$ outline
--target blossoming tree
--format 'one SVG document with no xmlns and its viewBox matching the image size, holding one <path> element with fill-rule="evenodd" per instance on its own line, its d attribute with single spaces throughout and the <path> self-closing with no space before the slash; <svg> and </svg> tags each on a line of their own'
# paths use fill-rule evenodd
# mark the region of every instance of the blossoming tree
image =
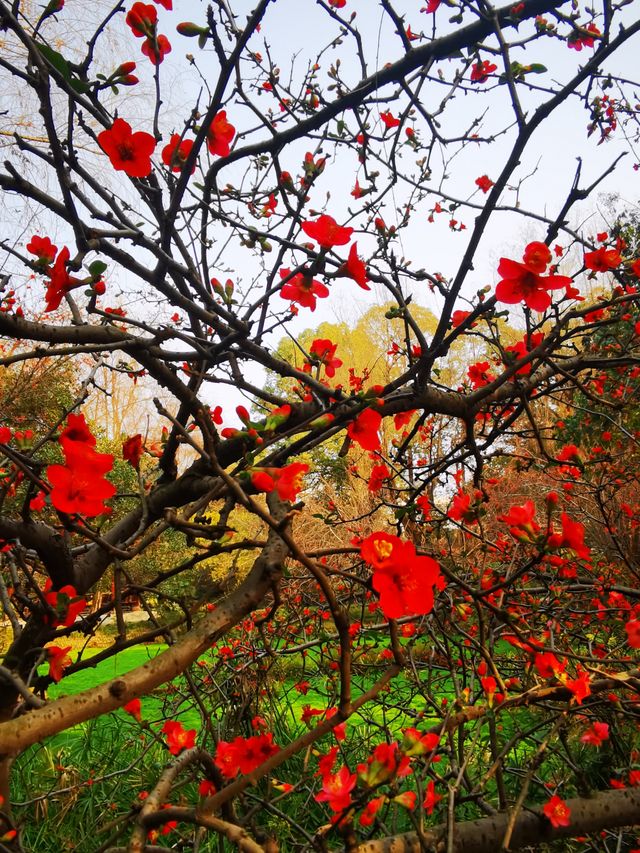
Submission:
<svg viewBox="0 0 640 853">
<path fill-rule="evenodd" d="M 204 850 L 494 851 L 550 842 L 574 850 L 638 848 L 640 649 L 638 434 L 634 419 L 640 371 L 640 257 L 627 227 L 578 221 L 577 207 L 624 170 L 626 183 L 637 180 L 638 106 L 630 63 L 640 30 L 630 2 L 530 0 L 499 7 L 482 0 L 403 2 L 362 0 L 217 2 L 172 10 L 172 1 L 94 3 L 95 24 L 74 20 L 74 3 L 0 0 L 3 160 L 0 174 L 4 208 L 0 362 L 7 375 L 20 364 L 70 363 L 73 402 L 47 403 L 47 423 L 26 423 L 5 379 L 0 441 L 0 600 L 4 615 L 0 677 L 0 849 L 135 851 Z M 372 333 L 359 367 L 329 331 L 308 329 L 341 303 L 384 304 L 384 344 Z M 109 728 L 127 761 L 70 780 L 61 735 L 91 721 Z M 111 436 L 90 413 L 92 400 L 107 393 L 104 374 L 137 387 L 129 434 Z M 559 119 L 587 146 L 588 159 L 558 176 Z M 64 836 L 64 818 L 91 795 L 93 817 L 82 838 Z M 123 669 L 124 654 L 158 640 L 160 652 Z M 132 624 L 123 610 L 133 595 L 148 621 Z M 81 690 L 76 678 L 119 664 Z"/>
</svg>

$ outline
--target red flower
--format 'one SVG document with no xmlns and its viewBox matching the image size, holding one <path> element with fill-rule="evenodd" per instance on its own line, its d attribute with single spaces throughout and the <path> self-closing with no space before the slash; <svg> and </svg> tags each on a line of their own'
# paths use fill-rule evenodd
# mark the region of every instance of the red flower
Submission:
<svg viewBox="0 0 640 853">
<path fill-rule="evenodd" d="M 124 460 L 130 463 L 135 470 L 139 470 L 139 464 L 144 450 L 141 433 L 128 438 L 123 442 L 122 449 L 122 455 Z"/>
<path fill-rule="evenodd" d="M 583 699 L 591 694 L 590 681 L 590 677 L 588 671 L 578 668 L 576 678 L 574 679 L 569 679 L 565 677 L 562 679 L 565 686 L 570 690 L 578 704 L 582 704 Z"/>
<path fill-rule="evenodd" d="M 346 4 L 346 0 L 328 0 L 329 5 L 334 8 L 343 8 Z"/>
<path fill-rule="evenodd" d="M 380 119 L 384 122 L 386 129 L 392 129 L 400 125 L 400 120 L 392 115 L 391 111 L 387 111 L 380 114 Z"/>
<path fill-rule="evenodd" d="M 270 732 L 265 734 L 257 735 L 247 738 L 237 737 L 234 742 L 236 749 L 236 758 L 238 765 L 239 772 L 243 774 L 249 773 L 258 767 L 272 755 L 278 752 L 280 748 L 273 741 L 273 736 Z"/>
<path fill-rule="evenodd" d="M 173 7 L 172 4 L 172 0 L 154 0 L 154 2 L 159 3 L 157 4 L 161 5 L 167 10 L 171 11 Z"/>
<path fill-rule="evenodd" d="M 473 65 L 470 77 L 471 82 L 481 83 L 485 82 L 492 73 L 497 70 L 497 65 L 493 64 L 486 60 L 484 61 L 479 61 Z"/>
<path fill-rule="evenodd" d="M 64 445 L 66 441 L 70 441 L 79 442 L 90 447 L 95 447 L 96 443 L 96 439 L 91 432 L 82 413 L 77 414 L 70 413 L 67 418 L 67 425 L 60 435 L 59 439 L 60 443 Z"/>
<path fill-rule="evenodd" d="M 579 522 L 572 520 L 565 512 L 561 512 L 561 518 L 562 530 L 561 534 L 554 533 L 548 537 L 548 547 L 553 549 L 558 548 L 568 548 L 574 551 L 578 557 L 588 559 L 590 556 L 590 548 L 584 544 L 584 525 Z"/>
<path fill-rule="evenodd" d="M 43 266 L 47 266 L 53 262 L 57 252 L 57 248 L 48 237 L 42 237 L 34 235 L 31 240 L 26 246 L 27 251 L 37 256 L 37 263 Z"/>
<path fill-rule="evenodd" d="M 172 721 L 166 721 L 161 731 L 167 735 L 167 743 L 170 753 L 177 756 L 183 749 L 189 749 L 195 747 L 196 730 L 185 730 L 180 722 Z"/>
<path fill-rule="evenodd" d="M 110 129 L 101 132 L 98 136 L 98 143 L 109 158 L 114 169 L 125 172 L 128 176 L 142 178 L 146 177 L 152 172 L 151 157 L 156 146 L 156 142 L 153 136 L 143 131 L 133 133 L 130 125 L 123 119 L 117 118 Z"/>
<path fill-rule="evenodd" d="M 360 556 L 375 569 L 389 568 L 392 564 L 392 556 L 395 548 L 400 540 L 397 536 L 385 533 L 384 531 L 379 531 L 373 533 L 361 542 Z"/>
<path fill-rule="evenodd" d="M 135 698 L 126 703 L 123 707 L 123 711 L 130 715 L 139 722 L 141 722 L 141 701 L 139 698 Z"/>
<path fill-rule="evenodd" d="M 442 1 L 443 0 L 428 0 L 427 5 L 419 11 L 429 13 L 434 13 L 439 7 Z"/>
<path fill-rule="evenodd" d="M 52 505 L 60 511 L 71 514 L 76 513 L 88 517 L 92 517 L 110 512 L 110 508 L 104 506 L 104 501 L 113 496 L 117 489 L 102 476 L 113 468 L 113 456 L 109 454 L 99 454 L 88 445 L 74 441 L 64 441 L 63 446 L 65 457 L 65 465 L 52 465 L 47 468 L 47 477 L 53 488 L 50 494 Z"/>
<path fill-rule="evenodd" d="M 457 492 L 453 497 L 451 506 L 446 515 L 452 520 L 461 522 L 463 521 L 467 524 L 478 524 L 478 509 L 477 505 L 472 503 L 470 495 L 462 492 Z"/>
<path fill-rule="evenodd" d="M 217 789 L 214 783 L 206 779 L 200 782 L 198 788 L 199 796 L 204 797 L 213 796 L 211 795 L 215 794 Z"/>
<path fill-rule="evenodd" d="M 351 774 L 348 768 L 344 766 L 337 773 L 324 776 L 322 780 L 322 791 L 315 796 L 316 801 L 321 802 L 327 802 L 332 811 L 339 813 L 347 809 L 351 803 L 351 792 L 355 787 L 357 779 L 356 774 Z"/>
<path fill-rule="evenodd" d="M 473 388 L 477 389 L 486 385 L 493 381 L 495 377 L 490 371 L 490 366 L 488 362 L 479 362 L 472 365 L 468 368 L 467 374 L 471 382 Z"/>
<path fill-rule="evenodd" d="M 360 287 L 366 290 L 371 290 L 367 284 L 368 278 L 365 264 L 360 258 L 357 253 L 357 242 L 354 242 L 350 248 L 347 261 L 342 264 L 338 270 L 338 275 L 349 277 L 353 279 Z"/>
<path fill-rule="evenodd" d="M 600 247 L 599 249 L 584 254 L 584 263 L 586 268 L 598 272 L 606 272 L 617 267 L 622 263 L 622 259 L 617 250 Z"/>
<path fill-rule="evenodd" d="M 329 294 L 329 289 L 323 284 L 315 280 L 308 273 L 297 273 L 281 287 L 280 296 L 304 307 L 308 307 L 314 312 L 317 298 L 326 298 Z M 282 278 L 286 278 L 290 273 L 290 269 L 284 268 L 279 271 Z"/>
<path fill-rule="evenodd" d="M 324 214 L 313 221 L 307 221 L 302 224 L 302 229 L 306 235 L 317 242 L 321 248 L 327 250 L 337 245 L 344 245 L 348 243 L 350 239 L 354 229 L 349 227 L 339 226 L 331 216 Z"/>
<path fill-rule="evenodd" d="M 451 324 L 454 329 L 461 325 L 472 312 L 460 310 L 457 310 L 453 312 L 451 319 Z M 475 324 L 475 323 L 470 325 L 472 328 Z"/>
<path fill-rule="evenodd" d="M 216 752 L 214 762 L 224 778 L 231 779 L 235 777 L 239 772 L 238 753 L 237 743 L 235 741 L 231 743 L 223 741 L 219 741 L 216 748 Z"/>
<path fill-rule="evenodd" d="M 534 660 L 534 665 L 539 675 L 543 678 L 549 678 L 556 677 L 562 674 L 566 667 L 566 662 L 561 662 L 552 652 L 545 652 L 543 653 L 536 653 Z"/>
<path fill-rule="evenodd" d="M 426 811 L 427 815 L 431 815 L 435 807 L 440 800 L 442 800 L 442 795 L 436 794 L 435 791 L 435 782 L 431 779 L 427 785 L 425 797 L 423 803 L 423 807 Z"/>
<path fill-rule="evenodd" d="M 579 30 L 575 30 L 569 37 L 567 41 L 568 47 L 576 50 L 577 51 L 581 51 L 583 47 L 593 47 L 595 42 L 593 35 L 594 36 L 600 36 L 601 35 L 600 31 L 595 24 L 591 23 L 584 28 Z"/>
<path fill-rule="evenodd" d="M 380 413 L 370 408 L 366 408 L 359 414 L 353 422 L 348 425 L 347 430 L 349 437 L 359 445 L 363 450 L 374 451 L 379 449 L 381 445 L 380 438 L 378 432 L 381 426 L 382 418 Z"/>
<path fill-rule="evenodd" d="M 45 312 L 49 312 L 58 308 L 64 295 L 68 293 L 73 289 L 83 284 L 83 282 L 74 277 L 70 276 L 67 270 L 67 264 L 70 257 L 70 253 L 68 247 L 63 247 L 60 251 L 53 265 L 48 271 L 49 279 L 45 296 L 46 303 Z"/>
<path fill-rule="evenodd" d="M 480 188 L 482 192 L 486 194 L 495 183 L 489 179 L 487 175 L 484 175 L 479 177 L 475 180 L 475 184 Z"/>
<path fill-rule="evenodd" d="M 127 25 L 131 28 L 132 32 L 135 37 L 154 37 L 157 20 L 157 11 L 154 6 L 140 2 L 135 2 L 125 18 Z"/>
<path fill-rule="evenodd" d="M 374 465 L 368 483 L 368 490 L 373 493 L 380 491 L 385 480 L 389 478 L 391 473 L 385 464 L 380 464 L 378 465 Z"/>
<path fill-rule="evenodd" d="M 532 542 L 540 532 L 540 527 L 535 521 L 536 508 L 534 502 L 530 500 L 521 506 L 512 506 L 507 514 L 499 517 L 499 520 L 511 525 L 510 530 L 511 535 L 515 538 L 523 541 Z"/>
<path fill-rule="evenodd" d="M 609 724 L 602 722 L 594 722 L 593 726 L 584 733 L 581 738 L 581 742 L 595 746 L 600 747 L 604 741 L 609 739 Z"/>
<path fill-rule="evenodd" d="M 429 613 L 433 608 L 434 602 L 433 587 L 440 579 L 439 565 L 431 558 L 416 556 L 413 544 L 406 542 L 393 551 L 397 559 L 390 567 L 373 573 L 372 585 L 379 594 L 380 605 L 385 616 L 390 619 Z"/>
<path fill-rule="evenodd" d="M 640 649 L 640 622 L 636 619 L 631 619 L 626 623 L 625 628 L 627 635 L 627 644 L 631 647 Z"/>
<path fill-rule="evenodd" d="M 360 826 L 370 826 L 374 823 L 375 816 L 379 810 L 384 804 L 387 798 L 383 795 L 375 798 L 369 801 L 360 816 L 359 820 Z"/>
<path fill-rule="evenodd" d="M 551 303 L 551 296 L 547 291 L 570 286 L 572 282 L 571 277 L 555 275 L 541 276 L 551 258 L 548 247 L 541 243 L 533 242 L 526 247 L 523 257 L 524 263 L 517 262 L 506 258 L 501 258 L 498 273 L 502 278 L 496 288 L 496 301 L 513 304 L 523 301 L 531 310 L 545 311 Z"/>
<path fill-rule="evenodd" d="M 43 591 L 43 597 L 47 604 L 54 610 L 56 615 L 52 621 L 53 627 L 71 627 L 74 623 L 77 617 L 86 606 L 86 599 L 78 596 L 78 593 L 73 585 L 66 585 L 57 590 L 52 589 L 52 580 L 47 578 Z"/>
<path fill-rule="evenodd" d="M 372 585 L 380 596 L 380 605 L 386 618 L 399 618 L 403 616 L 430 613 L 434 605 L 433 586 L 441 583 L 441 577 L 438 564 L 429 557 L 418 556 L 415 551 L 415 546 L 410 542 L 404 542 L 395 536 L 379 531 L 372 534 L 361 543 L 361 557 L 373 567 Z"/>
<path fill-rule="evenodd" d="M 207 146 L 211 154 L 225 157 L 229 155 L 231 143 L 235 135 L 235 127 L 228 123 L 226 110 L 219 111 L 212 121 L 207 136 Z"/>
<path fill-rule="evenodd" d="M 509 361 L 505 360 L 505 364 L 508 365 L 525 357 L 532 350 L 539 346 L 544 338 L 544 333 L 534 333 L 529 336 L 526 335 L 521 341 L 514 345 L 505 347 L 505 353 L 512 353 L 513 355 Z M 515 372 L 518 374 L 529 374 L 531 370 L 531 361 L 521 367 Z"/>
<path fill-rule="evenodd" d="M 566 803 L 555 794 L 543 807 L 542 812 L 554 828 L 570 826 L 570 810 Z"/>
<path fill-rule="evenodd" d="M 314 355 L 325 367 L 326 377 L 333 378 L 337 369 L 342 366 L 343 362 L 339 359 L 334 357 L 337 347 L 330 339 L 315 339 L 312 343 L 310 349 L 310 354 Z"/>
<path fill-rule="evenodd" d="M 171 51 L 171 45 L 166 36 L 162 34 L 146 39 L 141 48 L 142 53 L 149 58 L 153 65 L 159 65 L 163 60 L 165 55 Z"/>
<path fill-rule="evenodd" d="M 71 651 L 71 646 L 62 648 L 57 646 L 48 646 L 46 648 L 49 665 L 49 675 L 55 682 L 59 682 L 63 675 L 63 671 L 70 666 L 72 662 L 68 652 Z"/>
<path fill-rule="evenodd" d="M 309 465 L 305 463 L 294 462 L 280 469 L 272 468 L 255 470 L 250 476 L 254 487 L 261 491 L 271 492 L 275 489 L 282 500 L 292 501 L 296 499 L 298 493 L 303 488 L 302 475 L 309 471 Z"/>
</svg>

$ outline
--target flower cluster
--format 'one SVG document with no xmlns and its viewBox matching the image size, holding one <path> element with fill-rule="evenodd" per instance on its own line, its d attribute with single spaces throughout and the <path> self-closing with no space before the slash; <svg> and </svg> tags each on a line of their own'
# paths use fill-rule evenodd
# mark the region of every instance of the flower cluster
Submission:
<svg viewBox="0 0 640 853">
<path fill-rule="evenodd" d="M 430 557 L 417 555 L 413 543 L 405 541 L 394 535 L 379 531 L 373 533 L 361 542 L 360 555 L 373 569 L 372 585 L 380 597 L 380 605 L 385 616 L 393 619 L 405 616 L 431 613 L 434 605 L 433 586 L 442 589 L 443 581 L 438 564 Z"/>
<path fill-rule="evenodd" d="M 112 469 L 114 457 L 109 454 L 98 453 L 95 449 L 96 439 L 91 433 L 82 414 L 78 415 L 70 414 L 67 420 L 67 426 L 59 438 L 65 457 L 65 465 L 49 465 L 45 474 L 53 487 L 50 494 L 51 502 L 56 509 L 65 513 L 94 517 L 112 511 L 103 503 L 116 493 L 116 488 L 103 476 Z"/>
<path fill-rule="evenodd" d="M 271 756 L 279 751 L 278 745 L 273 742 L 273 736 L 270 732 L 245 738 L 238 735 L 232 742 L 218 741 L 214 762 L 225 779 L 231 779 L 240 774 L 246 775 L 258 767 Z"/>
<path fill-rule="evenodd" d="M 525 249 L 522 262 L 501 258 L 497 273 L 503 278 L 496 287 L 496 301 L 508 304 L 523 302 L 532 310 L 545 311 L 551 304 L 551 297 L 548 291 L 572 286 L 572 278 L 554 274 L 543 276 L 552 257 L 548 246 L 540 242 L 531 242 Z"/>
</svg>

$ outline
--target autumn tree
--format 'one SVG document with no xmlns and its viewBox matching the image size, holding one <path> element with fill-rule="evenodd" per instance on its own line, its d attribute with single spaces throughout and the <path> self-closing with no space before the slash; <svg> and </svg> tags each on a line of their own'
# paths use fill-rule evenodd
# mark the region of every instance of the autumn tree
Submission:
<svg viewBox="0 0 640 853">
<path fill-rule="evenodd" d="M 4 616 L 0 678 L 0 843 L 4 849 L 131 851 L 202 850 L 494 851 L 553 844 L 557 850 L 633 849 L 640 806 L 638 731 L 640 620 L 636 403 L 640 363 L 639 260 L 629 227 L 594 215 L 597 192 L 637 180 L 638 111 L 634 61 L 640 29 L 633 2 L 529 0 L 499 7 L 482 0 L 366 3 L 362 0 L 217 2 L 172 10 L 172 0 L 88 4 L 77 17 L 74 2 L 1 2 L 4 160 L 0 171 L 5 217 L 0 315 L 2 390 L 11 389 L 0 428 L 0 599 Z M 83 723 L 91 726 L 86 773 L 64 751 Z M 29 397 L 15 383 L 22 369 L 42 379 Z M 53 394 L 46 377 L 68 372 L 70 394 Z M 146 621 L 128 622 L 124 605 L 135 597 Z M 108 660 L 114 674 L 77 688 Z M 87 606 L 96 590 L 111 592 L 97 609 Z M 132 649 L 149 656 L 122 669 Z"/>
</svg>

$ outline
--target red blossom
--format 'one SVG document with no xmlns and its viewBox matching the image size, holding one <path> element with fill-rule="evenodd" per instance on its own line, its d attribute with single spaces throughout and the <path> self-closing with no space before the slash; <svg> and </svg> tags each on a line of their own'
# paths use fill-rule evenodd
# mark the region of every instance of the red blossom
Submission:
<svg viewBox="0 0 640 853">
<path fill-rule="evenodd" d="M 143 446 L 142 435 L 139 433 L 128 438 L 123 442 L 122 449 L 122 455 L 124 460 L 130 463 L 135 470 L 139 470 L 140 460 L 142 456 L 144 448 Z"/>
<path fill-rule="evenodd" d="M 27 251 L 37 256 L 37 263 L 42 266 L 47 266 L 53 262 L 58 250 L 52 243 L 49 237 L 41 237 L 35 234 L 26 246 Z"/>
<path fill-rule="evenodd" d="M 92 517 L 110 512 L 110 508 L 104 505 L 104 501 L 112 497 L 117 489 L 102 476 L 112 469 L 114 456 L 98 453 L 86 444 L 74 441 L 66 441 L 62 444 L 65 455 L 65 465 L 52 465 L 47 468 L 47 477 L 53 488 L 50 494 L 51 503 L 59 511 L 70 514 L 76 513 L 88 517 Z"/>
<path fill-rule="evenodd" d="M 490 190 L 493 185 L 494 187 L 494 183 L 486 174 L 479 177 L 475 180 L 475 184 L 479 187 L 482 192 L 486 194 Z"/>
<path fill-rule="evenodd" d="M 558 796 L 554 795 L 543 807 L 542 811 L 544 815 L 549 821 L 554 828 L 563 827 L 568 827 L 570 824 L 570 810 L 566 803 Z"/>
<path fill-rule="evenodd" d="M 152 170 L 151 157 L 156 146 L 156 142 L 153 136 L 143 131 L 133 133 L 130 124 L 123 119 L 117 117 L 111 128 L 100 133 L 97 138 L 100 146 L 109 158 L 114 169 L 125 172 L 128 176 L 140 178 L 148 177 Z"/>
<path fill-rule="evenodd" d="M 68 654 L 71 650 L 71 646 L 62 648 L 57 646 L 47 646 L 46 650 L 49 663 L 49 675 L 55 682 L 59 682 L 63 675 L 64 670 L 70 666 L 72 662 Z"/>
<path fill-rule="evenodd" d="M 316 299 L 325 298 L 329 295 L 329 289 L 323 284 L 315 280 L 307 273 L 301 273 L 296 274 L 288 281 L 283 284 L 280 291 L 280 296 L 304 307 L 309 307 L 311 311 L 315 311 L 316 303 Z M 281 277 L 285 278 L 290 275 L 290 270 L 284 267 L 280 272 Z"/>
<path fill-rule="evenodd" d="M 167 720 L 161 730 L 167 737 L 167 743 L 169 750 L 172 755 L 177 755 L 185 749 L 190 749 L 194 747 L 197 733 L 195 729 L 189 730 L 185 730 L 180 722 Z"/>
<path fill-rule="evenodd" d="M 601 33 L 597 26 L 593 23 L 589 23 L 585 28 L 577 29 L 572 32 L 567 40 L 568 47 L 577 51 L 581 51 L 583 47 L 594 47 L 595 41 L 594 36 L 600 37 Z"/>
<path fill-rule="evenodd" d="M 225 110 L 218 112 L 212 121 L 207 134 L 207 144 L 209 152 L 213 155 L 225 157 L 229 155 L 231 143 L 235 135 L 235 127 L 227 121 L 227 114 Z"/>
<path fill-rule="evenodd" d="M 551 258 L 550 250 L 543 243 L 533 242 L 526 247 L 523 257 L 524 263 L 501 257 L 497 273 L 503 278 L 496 287 L 496 301 L 513 304 L 523 301 L 532 310 L 545 311 L 551 303 L 551 296 L 547 291 L 571 286 L 572 282 L 571 277 L 555 275 L 541 276 Z"/>
<path fill-rule="evenodd" d="M 435 793 L 435 782 L 431 779 L 427 785 L 425 796 L 423 803 L 423 807 L 428 815 L 432 814 L 437 803 L 442 800 L 442 795 Z"/>
<path fill-rule="evenodd" d="M 640 620 L 636 619 L 630 619 L 625 625 L 625 630 L 627 634 L 627 644 L 632 648 L 640 649 Z"/>
<path fill-rule="evenodd" d="M 390 477 L 391 473 L 385 464 L 379 464 L 373 466 L 368 483 L 368 490 L 373 493 L 380 491 L 383 485 L 384 481 Z"/>
<path fill-rule="evenodd" d="M 394 116 L 390 111 L 385 111 L 387 112 L 380 113 L 380 118 L 384 124 L 387 129 L 392 129 L 400 125 L 400 120 Z"/>
<path fill-rule="evenodd" d="M 54 590 L 51 579 L 47 578 L 43 591 L 43 596 L 45 601 L 53 610 L 56 614 L 52 621 L 53 627 L 71 627 L 74 623 L 78 615 L 83 611 L 86 606 L 86 599 L 79 596 L 74 586 L 69 584 L 62 586 L 59 590 Z"/>
<path fill-rule="evenodd" d="M 497 65 L 491 63 L 487 60 L 479 61 L 473 65 L 470 77 L 471 82 L 478 83 L 484 83 L 493 72 L 497 70 Z"/>
<path fill-rule="evenodd" d="M 63 297 L 73 289 L 82 285 L 84 283 L 76 278 L 69 275 L 67 268 L 67 264 L 70 258 L 70 250 L 65 246 L 60 251 L 53 265 L 48 271 L 49 279 L 45 296 L 46 305 L 45 312 L 49 312 L 58 309 Z"/>
<path fill-rule="evenodd" d="M 349 277 L 355 281 L 362 289 L 371 290 L 367 283 L 369 281 L 365 264 L 357 254 L 357 241 L 351 245 L 347 261 L 342 264 L 338 271 L 338 275 Z"/>
<path fill-rule="evenodd" d="M 361 826 L 370 826 L 374 823 L 375 816 L 379 810 L 385 803 L 387 798 L 383 795 L 375 798 L 368 802 L 360 816 L 359 821 Z"/>
<path fill-rule="evenodd" d="M 606 723 L 596 721 L 582 736 L 580 739 L 582 743 L 588 744 L 596 747 L 600 747 L 604 741 L 609 740 L 609 725 Z"/>
<path fill-rule="evenodd" d="M 281 499 L 288 501 L 294 501 L 304 484 L 302 478 L 309 470 L 309 465 L 305 463 L 294 462 L 279 469 L 275 468 L 257 469 L 252 472 L 251 479 L 255 488 L 261 491 L 271 492 L 275 489 Z"/>
<path fill-rule="evenodd" d="M 324 776 L 322 780 L 322 789 L 320 793 L 314 796 L 317 802 L 326 802 L 332 811 L 339 813 L 347 809 L 351 803 L 351 792 L 355 787 L 357 779 L 356 774 L 352 774 L 345 765 L 337 773 Z"/>
<path fill-rule="evenodd" d="M 578 704 L 582 704 L 583 699 L 591 694 L 590 679 L 589 672 L 578 667 L 575 679 L 570 679 L 565 676 L 562 680 L 566 688 L 570 690 Z"/>
<path fill-rule="evenodd" d="M 354 229 L 350 227 L 340 226 L 337 223 L 331 216 L 324 214 L 313 220 L 307 221 L 302 223 L 302 229 L 306 235 L 317 242 L 321 248 L 327 250 L 339 245 L 344 245 L 348 243 L 350 239 Z"/>
<path fill-rule="evenodd" d="M 535 521 L 536 508 L 534 502 L 530 500 L 521 506 L 512 506 L 507 514 L 499 517 L 499 520 L 504 522 L 510 526 L 510 533 L 515 538 L 524 541 L 533 542 L 540 532 L 540 527 Z"/>
<path fill-rule="evenodd" d="M 495 376 L 490 371 L 490 366 L 488 362 L 479 362 L 472 365 L 468 368 L 467 375 L 474 389 L 477 389 L 486 385 L 495 380 Z"/>
<path fill-rule="evenodd" d="M 141 722 L 141 701 L 139 698 L 135 698 L 126 703 L 123 707 L 123 711 L 128 714 L 132 716 L 137 722 Z"/>
<path fill-rule="evenodd" d="M 309 351 L 325 368 L 326 377 L 333 378 L 337 369 L 343 365 L 343 362 L 334 356 L 338 345 L 327 339 L 315 339 L 312 343 Z"/>
<path fill-rule="evenodd" d="M 127 14 L 125 20 L 135 37 L 148 37 L 154 35 L 157 22 L 157 10 L 153 5 L 140 2 L 135 2 Z"/>
<path fill-rule="evenodd" d="M 590 270 L 598 272 L 606 272 L 617 267 L 622 263 L 622 259 L 618 251 L 614 249 L 607 249 L 603 246 L 592 252 L 585 253 L 584 258 L 585 267 Z"/>
<path fill-rule="evenodd" d="M 163 34 L 159 34 L 152 38 L 147 38 L 141 47 L 141 52 L 149 58 L 153 65 L 159 65 L 163 60 L 165 55 L 171 51 L 171 45 L 167 37 Z"/>
<path fill-rule="evenodd" d="M 184 166 L 191 150 L 193 146 L 193 140 L 186 139 L 182 139 L 179 134 L 172 134 L 169 143 L 162 149 L 162 160 L 164 164 L 171 168 L 172 172 L 180 172 Z M 195 172 L 195 163 L 191 173 Z"/>
<path fill-rule="evenodd" d="M 76 414 L 70 413 L 67 418 L 67 425 L 60 435 L 59 440 L 63 447 L 66 441 L 80 442 L 90 447 L 95 447 L 96 443 L 96 438 L 91 432 L 82 413 Z"/>
<path fill-rule="evenodd" d="M 363 410 L 347 428 L 347 432 L 350 438 L 358 444 L 363 450 L 374 451 L 379 449 L 381 445 L 379 431 L 382 421 L 382 417 L 380 413 L 370 408 Z"/>
<path fill-rule="evenodd" d="M 379 531 L 364 539 L 361 545 L 361 557 L 374 568 L 372 581 L 373 587 L 379 593 L 381 609 L 387 618 L 399 618 L 403 616 L 425 614 L 431 612 L 434 602 L 433 587 L 440 585 L 442 581 L 438 564 L 430 557 L 416 555 L 415 546 L 410 542 L 404 542 L 395 536 Z"/>
</svg>

